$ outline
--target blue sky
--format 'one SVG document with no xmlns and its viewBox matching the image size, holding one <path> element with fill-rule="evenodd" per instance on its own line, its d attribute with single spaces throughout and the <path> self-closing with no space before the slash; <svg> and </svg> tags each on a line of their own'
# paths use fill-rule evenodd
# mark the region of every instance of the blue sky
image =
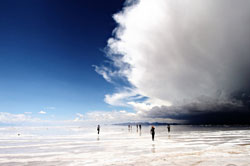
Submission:
<svg viewBox="0 0 250 166">
<path fill-rule="evenodd" d="M 112 30 L 115 28 L 116 24 L 112 17 L 113 14 L 121 9 L 124 1 L 120 0 L 98 1 L 100 0 L 35 0 L 25 0 L 21 1 L 17 0 L 1 0 L 0 3 L 0 99 L 0 112 L 6 112 L 14 114 L 18 114 L 31 111 L 34 116 L 40 117 L 45 116 L 37 113 L 42 110 L 47 113 L 45 118 L 49 118 L 60 119 L 68 119 L 74 117 L 76 113 L 82 113 L 99 110 L 106 111 L 114 109 L 103 101 L 105 94 L 115 91 L 113 85 L 105 81 L 95 70 L 93 66 L 102 64 L 106 59 L 103 49 L 105 48 L 107 40 L 112 34 Z"/>
<path fill-rule="evenodd" d="M 210 0 L 200 1 L 176 0 L 174 4 L 171 0 L 78 0 L 0 0 L 0 123 L 48 122 L 77 122 L 110 123 L 148 121 L 167 122 L 216 123 L 220 122 L 231 123 L 248 122 L 246 114 L 250 107 L 249 78 L 250 64 L 249 11 L 250 2 L 246 1 L 237 2 L 225 0 Z M 231 117 L 238 115 L 237 121 L 232 121 Z M 218 117 L 216 121 L 208 117 L 215 117 L 215 112 Z"/>
</svg>

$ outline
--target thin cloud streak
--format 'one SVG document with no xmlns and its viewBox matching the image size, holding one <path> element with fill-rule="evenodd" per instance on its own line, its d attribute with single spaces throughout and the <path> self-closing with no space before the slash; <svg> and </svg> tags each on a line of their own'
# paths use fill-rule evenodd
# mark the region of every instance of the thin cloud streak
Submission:
<svg viewBox="0 0 250 166">
<path fill-rule="evenodd" d="M 15 124 L 30 123 L 40 122 L 41 120 L 37 118 L 35 118 L 29 115 L 26 114 L 28 113 L 22 114 L 13 114 L 5 112 L 0 112 L 0 124 Z"/>
<path fill-rule="evenodd" d="M 46 112 L 42 110 L 39 112 L 37 113 L 41 114 L 46 114 Z"/>
</svg>

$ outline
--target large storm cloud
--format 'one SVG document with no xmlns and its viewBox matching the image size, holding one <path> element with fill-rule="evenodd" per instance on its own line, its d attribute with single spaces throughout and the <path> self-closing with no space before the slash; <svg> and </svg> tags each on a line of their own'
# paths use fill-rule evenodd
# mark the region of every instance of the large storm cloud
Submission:
<svg viewBox="0 0 250 166">
<path fill-rule="evenodd" d="M 113 34 L 113 37 L 108 40 L 107 53 L 114 66 L 110 68 L 99 67 L 95 69 L 109 81 L 118 77 L 125 79 L 130 83 L 129 92 L 127 87 L 124 93 L 123 89 L 113 95 L 107 95 L 114 105 L 117 93 L 123 94 L 131 92 L 131 96 L 127 95 L 119 95 L 129 97 L 136 95 L 148 98 L 144 101 L 128 101 L 124 98 L 128 105 L 132 105 L 140 115 L 155 118 L 163 117 L 175 119 L 181 119 L 190 121 L 212 123 L 217 114 L 220 119 L 226 119 L 224 123 L 230 122 L 233 118 L 225 118 L 233 115 L 235 124 L 246 115 L 250 115 L 249 111 L 250 97 L 250 1 L 246 0 L 205 0 L 201 1 L 193 0 L 146 0 L 132 1 L 130 0 L 120 13 L 114 14 L 114 18 L 118 25 Z M 142 104 L 149 106 L 143 110 Z"/>
</svg>

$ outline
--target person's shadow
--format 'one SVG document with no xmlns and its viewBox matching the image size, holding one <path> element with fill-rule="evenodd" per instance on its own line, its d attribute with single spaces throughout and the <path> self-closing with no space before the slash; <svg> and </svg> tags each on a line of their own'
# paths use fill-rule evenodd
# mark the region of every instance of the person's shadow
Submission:
<svg viewBox="0 0 250 166">
<path fill-rule="evenodd" d="M 99 135 L 98 134 L 97 141 L 101 140 L 100 139 Z"/>
</svg>

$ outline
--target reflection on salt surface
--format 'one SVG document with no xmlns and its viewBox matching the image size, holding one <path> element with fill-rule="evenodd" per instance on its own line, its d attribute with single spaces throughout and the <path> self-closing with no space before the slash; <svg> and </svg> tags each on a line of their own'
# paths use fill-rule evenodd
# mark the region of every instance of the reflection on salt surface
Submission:
<svg viewBox="0 0 250 166">
<path fill-rule="evenodd" d="M 152 150 L 151 148 L 152 153 L 155 153 L 155 144 L 152 144 Z"/>
<path fill-rule="evenodd" d="M 141 131 L 132 130 L 128 131 L 126 126 L 102 126 L 102 131 L 99 136 L 96 132 L 96 127 L 90 127 L 86 128 L 80 127 L 22 127 L 10 127 L 0 128 L 0 165 L 3 166 L 11 165 L 15 166 L 24 165 L 53 165 L 72 166 L 85 165 L 89 166 L 98 165 L 137 165 L 141 166 L 148 165 L 174 165 L 187 166 L 195 165 L 199 166 L 206 165 L 230 166 L 237 165 L 250 165 L 250 128 L 246 127 L 212 127 L 190 126 L 171 126 L 171 133 L 168 133 L 166 126 L 156 126 L 156 139 L 153 143 L 149 132 L 151 126 L 143 126 Z"/>
</svg>

